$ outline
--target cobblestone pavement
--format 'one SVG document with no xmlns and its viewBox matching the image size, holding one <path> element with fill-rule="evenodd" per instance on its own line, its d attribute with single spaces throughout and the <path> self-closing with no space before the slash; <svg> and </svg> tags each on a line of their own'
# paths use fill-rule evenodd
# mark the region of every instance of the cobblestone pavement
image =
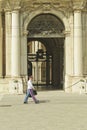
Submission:
<svg viewBox="0 0 87 130">
<path fill-rule="evenodd" d="M 0 95 L 0 130 L 87 130 L 87 95 L 85 94 L 74 94 L 66 93 L 62 91 L 46 91 L 42 92 L 38 92 L 37 98 L 38 98 L 40 102 L 39 104 L 35 104 L 31 98 L 29 98 L 28 103 L 29 104 L 23 104 L 24 96 L 26 95 Z"/>
</svg>

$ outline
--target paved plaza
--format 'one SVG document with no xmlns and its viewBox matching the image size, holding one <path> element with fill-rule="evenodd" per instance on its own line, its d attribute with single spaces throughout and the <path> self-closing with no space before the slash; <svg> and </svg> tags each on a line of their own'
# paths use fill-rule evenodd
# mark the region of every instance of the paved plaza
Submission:
<svg viewBox="0 0 87 130">
<path fill-rule="evenodd" d="M 45 91 L 41 92 L 42 91 L 38 92 L 37 98 L 41 101 L 40 102 L 39 104 L 35 104 L 30 97 L 27 104 L 23 104 L 23 102 L 25 94 L 21 95 L 6 95 L 0 94 L 0 130 L 87 130 L 87 95 L 85 94 L 74 94 L 66 93 L 62 91 Z"/>
</svg>

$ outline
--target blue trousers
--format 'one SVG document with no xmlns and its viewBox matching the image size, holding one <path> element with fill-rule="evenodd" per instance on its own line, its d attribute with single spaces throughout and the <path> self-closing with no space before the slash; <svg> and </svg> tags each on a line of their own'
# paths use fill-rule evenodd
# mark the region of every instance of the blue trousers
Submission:
<svg viewBox="0 0 87 130">
<path fill-rule="evenodd" d="M 36 101 L 37 103 L 37 100 L 34 95 L 33 93 L 33 89 L 27 89 L 27 93 L 25 97 L 24 102 L 28 102 L 29 95 L 31 95 L 31 96 L 35 103 Z"/>
</svg>

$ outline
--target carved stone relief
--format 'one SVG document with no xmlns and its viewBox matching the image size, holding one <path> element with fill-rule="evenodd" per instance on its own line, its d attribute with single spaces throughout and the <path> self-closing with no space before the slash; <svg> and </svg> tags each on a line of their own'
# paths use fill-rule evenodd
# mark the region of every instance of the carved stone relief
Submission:
<svg viewBox="0 0 87 130">
<path fill-rule="evenodd" d="M 74 1 L 70 0 L 60 0 L 62 1 L 58 0 L 43 0 L 45 1 L 41 0 L 32 0 L 34 1 L 30 0 L 3 0 L 1 1 L 0 2 L 0 8 L 8 10 L 12 10 L 11 11 L 15 9 L 19 9 L 23 12 L 27 11 L 30 12 L 37 10 L 38 8 L 42 8 L 43 11 L 48 11 L 52 8 L 56 9 L 54 10 L 59 10 L 66 14 L 65 12 L 73 11 L 75 9 L 86 9 L 87 5 L 87 0 L 72 0 Z"/>
<path fill-rule="evenodd" d="M 29 35 L 30 36 L 34 36 L 35 34 L 45 36 L 49 36 L 53 34 L 57 35 L 61 35 L 62 38 L 63 34 L 64 28 L 65 30 L 63 23 L 59 20 L 61 19 L 59 19 L 54 16 L 50 14 L 43 14 L 38 16 L 37 16 L 33 19 L 32 20 L 29 25 L 28 27 Z"/>
</svg>

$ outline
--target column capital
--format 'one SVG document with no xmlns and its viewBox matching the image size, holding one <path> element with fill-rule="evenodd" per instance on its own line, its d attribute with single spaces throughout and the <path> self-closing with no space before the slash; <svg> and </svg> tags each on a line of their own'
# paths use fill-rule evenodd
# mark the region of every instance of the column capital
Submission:
<svg viewBox="0 0 87 130">
<path fill-rule="evenodd" d="M 74 0 L 73 3 L 73 9 L 76 11 L 81 11 L 85 8 L 86 4 L 86 0 Z"/>
<path fill-rule="evenodd" d="M 19 12 L 19 10 L 15 10 L 17 9 L 11 11 L 11 13 L 13 13 L 18 14 Z"/>
<path fill-rule="evenodd" d="M 76 9 L 75 8 L 74 13 L 81 13 L 83 11 L 80 9 Z"/>
<path fill-rule="evenodd" d="M 26 30 L 24 30 L 23 33 L 23 35 L 27 36 L 29 32 Z"/>
<path fill-rule="evenodd" d="M 21 0 L 4 0 L 6 1 L 2 1 L 2 3 L 0 5 L 1 5 L 0 8 L 1 9 L 2 9 L 6 12 L 10 11 L 10 12 L 14 10 L 20 10 L 21 9 L 20 2 L 21 4 Z"/>
<path fill-rule="evenodd" d="M 65 30 L 64 32 L 63 30 L 63 34 L 66 36 L 70 36 L 70 31 Z"/>
<path fill-rule="evenodd" d="M 19 12 L 21 7 L 18 7 L 13 9 L 5 8 L 4 7 L 4 12 L 17 12 L 18 11 Z"/>
</svg>

